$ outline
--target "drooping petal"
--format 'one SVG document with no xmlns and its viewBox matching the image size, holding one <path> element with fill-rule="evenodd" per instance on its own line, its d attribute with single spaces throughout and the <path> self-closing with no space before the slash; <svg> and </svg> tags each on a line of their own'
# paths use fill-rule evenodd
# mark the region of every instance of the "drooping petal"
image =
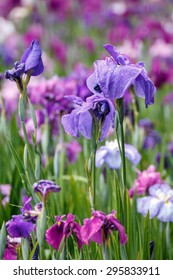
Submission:
<svg viewBox="0 0 173 280">
<path fill-rule="evenodd" d="M 96 235 L 94 234 L 98 233 L 99 229 L 100 231 L 103 224 L 103 222 L 100 218 L 96 217 L 92 217 L 91 219 L 86 219 L 84 220 L 84 224 L 81 229 L 81 237 L 84 242 L 88 245 L 89 245 L 90 241 L 91 238 L 92 240 L 92 236 L 95 240 Z M 98 236 L 99 238 L 94 241 L 100 243 L 100 238 L 98 234 Z"/>
<path fill-rule="evenodd" d="M 62 222 L 58 222 L 60 223 L 55 224 L 49 228 L 46 232 L 46 239 L 47 243 L 55 249 L 58 250 L 61 243 L 64 235 L 63 231 L 64 227 L 64 223 Z"/>
<path fill-rule="evenodd" d="M 154 103 L 154 95 L 156 91 L 156 89 L 154 85 L 150 79 L 145 77 L 141 74 L 140 73 L 134 82 L 134 86 L 136 94 L 140 97 L 145 98 L 145 104 L 147 108 L 148 106 Z"/>
<path fill-rule="evenodd" d="M 66 133 L 76 137 L 79 137 L 79 130 L 78 125 L 79 127 L 79 122 L 80 114 L 78 114 L 79 110 L 78 108 L 76 109 L 74 109 L 70 114 L 62 116 L 62 117 L 61 121 L 63 126 Z"/>
<path fill-rule="evenodd" d="M 146 216 L 149 210 L 150 216 L 150 218 L 154 218 L 158 213 L 160 209 L 164 203 L 164 201 L 159 200 L 156 198 L 148 196 L 149 197 L 138 198 L 137 201 L 137 211 L 144 216 Z"/>
<path fill-rule="evenodd" d="M 125 144 L 125 156 L 131 161 L 133 165 L 137 165 L 140 161 L 141 160 L 141 156 L 134 146 L 127 144 Z"/>
<path fill-rule="evenodd" d="M 84 244 L 84 241 L 82 240 L 81 233 L 81 226 L 77 223 L 75 223 L 73 228 L 73 232 L 74 232 L 76 237 L 79 249 L 81 249 Z"/>
<path fill-rule="evenodd" d="M 102 147 L 96 151 L 96 167 L 98 167 L 98 168 L 102 166 L 104 164 L 107 153 L 107 149 L 104 147 Z"/>
<path fill-rule="evenodd" d="M 124 227 L 122 226 L 118 219 L 114 218 L 111 219 L 112 224 L 114 224 L 115 228 L 118 230 L 120 239 L 120 242 L 123 246 L 127 241 L 127 235 L 126 235 Z"/>
<path fill-rule="evenodd" d="M 160 208 L 160 210 L 157 216 L 157 218 L 163 222 L 173 222 L 173 203 L 168 201 L 167 202 L 163 204 Z"/>
<path fill-rule="evenodd" d="M 80 113 L 79 122 L 78 128 L 80 133 L 86 138 L 89 139 L 93 138 L 92 137 L 92 118 L 90 113 L 88 112 L 83 112 L 85 113 Z"/>
</svg>

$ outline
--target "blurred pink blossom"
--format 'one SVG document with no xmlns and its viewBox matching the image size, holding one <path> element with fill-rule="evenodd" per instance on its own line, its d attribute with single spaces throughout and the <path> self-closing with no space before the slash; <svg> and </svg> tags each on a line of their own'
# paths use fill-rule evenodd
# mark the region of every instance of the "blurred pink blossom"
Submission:
<svg viewBox="0 0 173 280">
<path fill-rule="evenodd" d="M 163 183 L 163 181 L 159 172 L 156 172 L 156 167 L 152 165 L 150 165 L 147 169 L 141 172 L 142 171 L 137 170 L 138 176 L 138 178 L 134 181 L 134 185 L 133 186 L 129 191 L 130 198 L 131 196 L 132 198 L 135 192 L 137 195 L 141 195 L 146 193 L 148 191 L 148 187 L 149 188 L 155 184 Z"/>
</svg>

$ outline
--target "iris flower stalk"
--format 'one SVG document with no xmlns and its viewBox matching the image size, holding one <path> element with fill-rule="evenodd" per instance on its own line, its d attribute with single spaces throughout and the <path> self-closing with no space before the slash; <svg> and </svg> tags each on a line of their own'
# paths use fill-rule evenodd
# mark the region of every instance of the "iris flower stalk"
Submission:
<svg viewBox="0 0 173 280">
<path fill-rule="evenodd" d="M 44 68 L 41 56 L 42 52 L 38 40 L 35 39 L 25 51 L 22 56 L 20 60 L 14 63 L 14 67 L 12 69 L 5 72 L 5 78 L 15 82 L 19 90 L 20 95 L 19 98 L 19 103 L 18 107 L 19 115 L 26 145 L 26 147 L 24 150 L 24 159 L 25 171 L 28 183 L 30 187 L 30 191 L 33 197 L 35 197 L 30 180 L 28 173 L 27 156 L 29 156 L 32 174 L 32 178 L 36 181 L 36 180 L 40 179 L 41 171 L 41 156 L 38 149 L 36 142 L 37 134 L 37 122 L 35 112 L 33 107 L 27 95 L 27 86 L 30 80 L 31 76 L 35 76 L 39 75 L 43 72 Z M 33 138 L 34 140 L 34 152 L 30 145 L 25 124 L 25 119 L 27 103 L 29 103 L 29 106 L 35 130 L 35 134 Z M 35 171 L 34 169 L 33 160 L 33 156 L 35 159 Z"/>
<path fill-rule="evenodd" d="M 103 141 L 107 134 L 110 126 L 114 127 L 115 112 L 115 108 L 110 100 L 102 96 L 96 95 L 92 95 L 84 101 L 80 98 L 75 96 L 66 96 L 67 99 L 75 104 L 75 108 L 70 112 L 72 113 L 62 116 L 62 124 L 66 132 L 72 136 L 79 137 L 79 133 L 83 135 L 86 139 L 91 139 L 91 155 L 89 159 L 89 163 L 87 167 L 89 186 L 90 200 L 91 208 L 94 210 L 96 202 L 96 174 L 95 159 L 96 155 L 97 145 L 99 141 Z"/>
<path fill-rule="evenodd" d="M 125 190 L 126 184 L 126 166 L 125 149 L 124 131 L 123 125 L 124 115 L 124 111 L 123 98 L 121 98 L 116 100 L 117 116 L 116 131 L 117 139 L 121 156 L 122 160 L 122 169 L 123 177 L 122 175 L 123 181 L 123 185 Z M 119 136 L 119 132 L 118 128 L 120 125 L 120 134 Z M 120 145 L 120 141 L 121 139 L 121 143 Z"/>
</svg>

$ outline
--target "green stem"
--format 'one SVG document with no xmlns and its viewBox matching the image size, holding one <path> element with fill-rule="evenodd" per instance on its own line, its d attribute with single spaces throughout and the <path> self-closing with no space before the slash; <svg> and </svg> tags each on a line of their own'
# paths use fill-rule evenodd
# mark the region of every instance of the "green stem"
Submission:
<svg viewBox="0 0 173 280">
<path fill-rule="evenodd" d="M 123 180 L 124 190 L 126 187 L 126 167 L 125 150 L 124 132 L 123 124 L 124 114 L 123 98 L 116 100 L 116 105 L 118 117 L 118 122 L 116 130 L 117 135 L 117 139 L 120 151 L 122 162 L 123 176 Z M 120 147 L 118 131 L 118 124 L 120 127 L 120 132 L 121 146 L 121 150 Z"/>
<path fill-rule="evenodd" d="M 30 146 L 27 133 L 25 125 L 25 122 L 22 120 L 21 119 L 22 128 L 24 135 L 25 142 L 27 147 L 29 157 L 32 171 L 34 179 L 35 180 L 34 170 L 33 161 L 32 151 Z"/>
<path fill-rule="evenodd" d="M 96 207 L 96 168 L 95 163 L 96 157 L 97 143 L 95 139 L 95 137 L 93 137 L 92 142 L 92 151 L 91 158 L 92 174 L 92 184 L 93 200 L 93 204 L 95 210 Z"/>
<path fill-rule="evenodd" d="M 124 134 L 123 123 L 120 122 L 120 125 L 121 139 L 122 155 L 122 159 L 123 173 L 123 178 L 124 188 L 126 188 L 126 166 L 125 151 L 125 147 L 124 138 Z"/>
</svg>

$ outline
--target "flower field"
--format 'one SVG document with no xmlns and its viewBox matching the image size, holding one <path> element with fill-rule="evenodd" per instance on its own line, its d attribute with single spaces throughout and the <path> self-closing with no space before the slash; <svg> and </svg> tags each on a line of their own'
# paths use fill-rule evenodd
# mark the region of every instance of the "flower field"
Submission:
<svg viewBox="0 0 173 280">
<path fill-rule="evenodd" d="M 8 0 L 0 2 L 0 143 L 0 260 L 173 260 L 173 118 L 173 1 L 152 0 L 148 1 L 126 0 L 121 1 L 109 0 L 47 0 L 43 1 L 21 0 Z"/>
</svg>

